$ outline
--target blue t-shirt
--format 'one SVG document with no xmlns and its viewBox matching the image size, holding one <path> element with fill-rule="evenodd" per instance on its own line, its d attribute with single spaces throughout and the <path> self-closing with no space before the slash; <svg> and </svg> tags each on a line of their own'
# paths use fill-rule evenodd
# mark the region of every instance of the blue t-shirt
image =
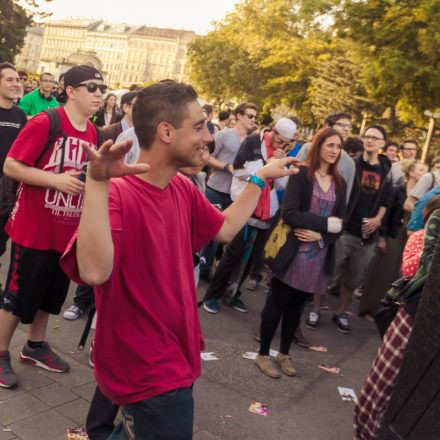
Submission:
<svg viewBox="0 0 440 440">
<path fill-rule="evenodd" d="M 423 211 L 429 201 L 434 197 L 440 193 L 440 186 L 436 186 L 421 197 L 415 204 L 409 221 L 407 226 L 407 230 L 413 232 L 424 228 Z"/>
</svg>

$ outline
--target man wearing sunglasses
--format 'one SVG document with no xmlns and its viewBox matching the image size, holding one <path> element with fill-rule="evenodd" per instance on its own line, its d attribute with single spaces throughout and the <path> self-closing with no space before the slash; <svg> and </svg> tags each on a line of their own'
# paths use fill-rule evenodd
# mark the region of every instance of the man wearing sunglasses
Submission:
<svg viewBox="0 0 440 440">
<path fill-rule="evenodd" d="M 246 102 L 238 105 L 234 112 L 237 123 L 235 127 L 222 130 L 214 136 L 215 148 L 208 162 L 208 166 L 212 167 L 213 171 L 207 183 L 206 196 L 211 203 L 222 211 L 226 209 L 232 202 L 230 196 L 230 189 L 232 178 L 233 167 L 232 166 L 242 141 L 257 128 L 257 106 L 252 103 Z M 215 243 L 210 243 L 202 252 L 201 256 L 200 271 L 200 279 L 209 280 L 209 275 L 210 271 L 218 245 Z"/>
<path fill-rule="evenodd" d="M 10 341 L 18 323 L 30 324 L 28 340 L 25 344 L 20 356 L 22 362 L 56 372 L 66 372 L 70 366 L 51 350 L 45 339 L 49 314 L 59 314 L 66 297 L 70 281 L 60 267 L 59 262 L 61 255 L 78 225 L 83 203 L 85 184 L 80 179 L 87 157 L 84 146 L 97 150 L 98 139 L 97 128 L 88 120 L 100 106 L 106 89 L 101 72 L 89 66 L 76 66 L 65 73 L 65 106 L 56 108 L 61 128 L 55 142 L 48 142 L 51 124 L 48 114 L 43 112 L 32 118 L 18 135 L 7 156 L 4 167 L 4 173 L 20 182 L 16 203 L 5 229 L 12 241 L 11 261 L 5 290 L 0 297 L 0 353 L 6 353 L 8 362 L 2 362 L 0 370 L 0 387 L 15 387 L 19 381 L 11 367 L 8 349 Z"/>
<path fill-rule="evenodd" d="M 35 115 L 48 108 L 55 108 L 59 106 L 58 101 L 51 95 L 54 82 L 54 78 L 52 74 L 47 72 L 40 75 L 39 88 L 36 89 L 22 97 L 18 105 L 25 113 L 29 119 Z"/>
</svg>

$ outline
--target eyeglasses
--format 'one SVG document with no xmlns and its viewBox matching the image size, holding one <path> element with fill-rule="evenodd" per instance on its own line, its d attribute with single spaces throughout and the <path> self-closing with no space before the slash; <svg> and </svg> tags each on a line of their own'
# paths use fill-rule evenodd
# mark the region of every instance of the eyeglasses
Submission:
<svg viewBox="0 0 440 440">
<path fill-rule="evenodd" d="M 254 114 L 245 113 L 245 117 L 246 115 L 249 119 L 254 120 L 258 119 L 257 118 L 257 116 L 258 115 Z"/>
<path fill-rule="evenodd" d="M 90 82 L 86 84 L 80 84 L 75 87 L 86 87 L 88 92 L 90 93 L 94 93 L 99 89 L 102 94 L 105 94 L 107 90 L 108 86 L 104 84 L 99 84 L 92 82 Z"/>
<path fill-rule="evenodd" d="M 29 79 L 26 77 L 20 77 L 20 80 L 22 81 L 26 81 Z"/>
<path fill-rule="evenodd" d="M 280 146 L 280 148 L 284 149 L 285 148 L 291 146 L 291 141 L 287 142 L 283 140 L 279 137 L 279 135 L 276 131 L 274 132 L 273 141 Z"/>
<path fill-rule="evenodd" d="M 368 136 L 363 136 L 363 139 L 367 141 L 377 142 L 380 141 L 384 141 L 384 139 L 383 138 L 379 138 L 374 136 L 366 135 Z"/>
<path fill-rule="evenodd" d="M 352 127 L 352 125 L 347 123 L 343 123 L 335 122 L 334 125 L 337 125 L 341 127 L 342 128 L 351 129 Z"/>
</svg>

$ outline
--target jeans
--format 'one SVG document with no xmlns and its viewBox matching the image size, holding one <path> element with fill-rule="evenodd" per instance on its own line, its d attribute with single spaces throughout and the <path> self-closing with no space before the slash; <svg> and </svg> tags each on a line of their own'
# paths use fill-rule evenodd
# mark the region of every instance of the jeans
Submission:
<svg viewBox="0 0 440 440">
<path fill-rule="evenodd" d="M 97 386 L 95 391 L 87 417 L 86 424 L 86 430 L 90 440 L 106 440 L 114 429 L 114 419 L 116 418 L 119 408 L 120 407 L 109 400 L 106 396 L 105 397 Z"/>
<path fill-rule="evenodd" d="M 252 229 L 256 229 L 257 233 L 250 257 L 247 262 L 241 277 L 238 282 L 240 286 L 249 273 L 251 267 L 256 258 L 262 254 L 269 230 L 267 229 L 263 230 L 247 225 L 242 229 L 226 247 L 223 256 L 212 280 L 207 290 L 205 299 L 214 298 L 220 299 L 224 294 L 234 272 L 243 262 L 243 254 L 246 248 L 245 233 L 246 227 L 248 230 L 247 234 L 251 234 Z M 239 289 L 235 296 L 239 298 L 240 294 Z"/>
<path fill-rule="evenodd" d="M 202 250 L 200 257 L 200 276 L 205 279 L 209 277 L 209 272 L 214 262 L 214 259 L 219 243 L 211 241 Z M 232 202 L 229 194 L 224 193 L 217 191 L 213 189 L 208 186 L 206 189 L 205 195 L 212 204 L 222 211 L 229 207 Z"/>
<path fill-rule="evenodd" d="M 85 312 L 94 304 L 94 291 L 92 287 L 79 285 L 75 293 L 74 300 L 74 305 L 75 305 Z"/>
<path fill-rule="evenodd" d="M 191 440 L 193 431 L 194 403 L 192 393 L 192 387 L 188 388 L 178 389 L 163 394 L 140 402 L 135 404 L 130 404 L 122 407 L 123 423 L 117 426 L 107 440 Z"/>
</svg>

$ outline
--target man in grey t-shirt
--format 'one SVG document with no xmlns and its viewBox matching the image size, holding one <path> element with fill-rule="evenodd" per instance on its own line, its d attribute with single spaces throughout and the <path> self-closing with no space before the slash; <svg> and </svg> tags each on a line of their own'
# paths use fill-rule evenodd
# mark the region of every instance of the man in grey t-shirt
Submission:
<svg viewBox="0 0 440 440">
<path fill-rule="evenodd" d="M 245 102 L 237 106 L 234 112 L 237 123 L 235 127 L 222 130 L 214 136 L 215 148 L 211 155 L 207 165 L 211 167 L 213 171 L 207 183 L 206 196 L 211 203 L 223 211 L 232 203 L 230 196 L 230 190 L 233 169 L 232 164 L 243 140 L 257 128 L 257 106 L 252 103 Z M 210 271 L 218 244 L 211 242 L 202 251 L 200 261 L 200 278 L 208 281 Z"/>
</svg>

